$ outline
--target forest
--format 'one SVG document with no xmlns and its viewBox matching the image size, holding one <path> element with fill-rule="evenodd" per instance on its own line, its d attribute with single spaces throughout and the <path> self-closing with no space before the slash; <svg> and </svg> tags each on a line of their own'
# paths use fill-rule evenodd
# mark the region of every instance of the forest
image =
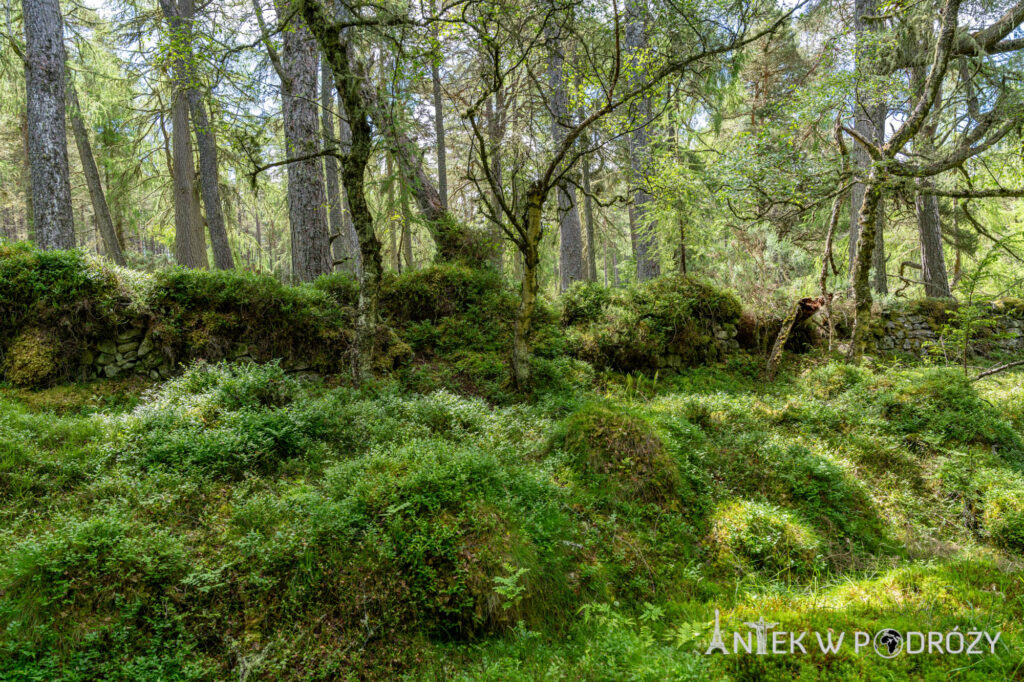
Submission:
<svg viewBox="0 0 1024 682">
<path fill-rule="evenodd" d="M 1024 0 L 155 0 L 5 0 L 0 43 L 0 680 L 1020 680 L 1024 663 Z"/>
</svg>

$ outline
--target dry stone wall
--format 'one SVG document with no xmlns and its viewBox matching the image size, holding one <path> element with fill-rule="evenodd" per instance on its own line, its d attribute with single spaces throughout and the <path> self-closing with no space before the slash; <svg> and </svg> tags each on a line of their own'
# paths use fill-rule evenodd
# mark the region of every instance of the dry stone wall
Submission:
<svg viewBox="0 0 1024 682">
<path fill-rule="evenodd" d="M 944 329 L 947 325 L 956 327 L 956 317 L 947 304 L 933 301 L 917 301 L 905 305 L 893 306 L 884 309 L 873 319 L 873 330 L 875 337 L 875 347 L 880 353 L 889 355 L 906 354 L 921 357 L 931 352 L 942 352 L 942 345 L 948 342 L 948 334 L 944 334 Z M 978 316 L 985 323 L 975 324 L 971 335 L 971 346 L 974 353 L 982 355 L 1024 353 L 1024 305 L 1016 301 L 998 301 L 989 303 L 978 304 Z"/>
</svg>

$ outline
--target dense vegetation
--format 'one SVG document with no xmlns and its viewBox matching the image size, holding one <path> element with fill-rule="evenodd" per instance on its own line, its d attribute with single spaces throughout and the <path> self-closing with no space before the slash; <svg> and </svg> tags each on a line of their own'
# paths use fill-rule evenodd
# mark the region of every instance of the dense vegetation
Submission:
<svg viewBox="0 0 1024 682">
<path fill-rule="evenodd" d="M 418 0 L 8 0 L 0 33 L 0 487 L 0 680 L 560 680 L 1019 679 L 1024 673 L 1024 289 L 1021 206 L 1024 189 L 1024 0 L 881 2 L 877 0 Z M 834 652 L 776 655 L 775 634 L 879 633 Z M 983 653 L 911 652 L 910 632 L 999 636 Z M 731 646 L 760 627 L 755 655 L 710 655 L 721 625 Z"/>
</svg>

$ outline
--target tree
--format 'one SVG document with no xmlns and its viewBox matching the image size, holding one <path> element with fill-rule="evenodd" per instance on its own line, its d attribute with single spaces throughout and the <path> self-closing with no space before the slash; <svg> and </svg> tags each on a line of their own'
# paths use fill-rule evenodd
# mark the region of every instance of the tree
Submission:
<svg viewBox="0 0 1024 682">
<path fill-rule="evenodd" d="M 97 167 L 75 87 L 73 83 L 69 82 L 66 90 L 67 102 L 73 132 L 87 184 L 98 229 L 102 237 L 106 253 L 115 263 L 122 266 L 126 263 L 120 242 L 115 231 Z"/>
<path fill-rule="evenodd" d="M 559 261 L 560 288 L 564 292 L 574 282 L 584 280 L 582 253 L 583 246 L 580 219 L 575 190 L 566 178 L 558 184 L 557 196 L 559 223 L 559 242 L 560 246 Z M 563 71 L 565 60 L 559 26 L 553 20 L 546 25 L 545 37 L 548 56 L 549 104 L 551 123 L 551 137 L 556 147 L 564 140 L 566 130 L 571 129 L 572 123 L 570 117 L 566 76 Z"/>
<path fill-rule="evenodd" d="M 22 0 L 26 38 L 25 65 L 27 120 L 27 153 L 30 166 L 32 219 L 37 243 L 44 249 L 69 249 L 75 247 L 75 235 L 73 222 L 65 124 L 65 50 L 63 42 L 63 23 L 58 0 Z"/>
<path fill-rule="evenodd" d="M 268 54 L 281 82 L 282 106 L 287 159 L 289 220 L 291 233 L 292 275 L 297 281 L 309 281 L 332 270 L 332 262 L 326 212 L 326 194 L 322 163 L 320 159 L 320 137 L 317 104 L 319 100 L 317 89 L 318 65 L 317 44 L 310 33 L 301 12 L 301 3 L 296 0 L 275 0 L 278 19 L 277 31 L 284 32 L 280 56 L 270 38 L 258 0 L 253 1 Z"/>
</svg>

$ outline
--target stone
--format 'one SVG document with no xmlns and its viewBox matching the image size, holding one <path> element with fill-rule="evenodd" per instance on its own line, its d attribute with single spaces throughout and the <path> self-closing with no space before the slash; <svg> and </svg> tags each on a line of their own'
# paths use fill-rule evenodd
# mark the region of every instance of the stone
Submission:
<svg viewBox="0 0 1024 682">
<path fill-rule="evenodd" d="M 113 353 L 109 353 L 103 352 L 98 355 L 94 363 L 100 366 L 104 366 L 113 363 L 115 359 L 115 355 Z"/>
<path fill-rule="evenodd" d="M 155 380 L 159 380 L 160 378 L 160 373 L 155 370 L 150 370 L 149 374 L 150 378 L 151 378 Z"/>
<path fill-rule="evenodd" d="M 140 358 L 148 354 L 153 350 L 154 346 L 152 339 L 152 337 L 147 335 L 138 346 L 137 353 Z"/>
<path fill-rule="evenodd" d="M 721 340 L 725 340 L 729 338 L 729 333 L 725 330 L 719 329 L 721 330 L 715 331 L 715 338 Z"/>
<path fill-rule="evenodd" d="M 143 333 L 141 329 L 137 328 L 131 328 L 118 333 L 117 339 L 118 343 L 136 340 L 142 337 Z"/>
<path fill-rule="evenodd" d="M 103 340 L 97 345 L 97 349 L 102 353 L 112 355 L 117 352 L 117 347 L 115 342 L 111 340 Z"/>
<path fill-rule="evenodd" d="M 103 368 L 104 373 L 107 378 L 114 378 L 118 376 L 121 372 L 121 368 L 114 364 L 110 364 Z"/>
<path fill-rule="evenodd" d="M 134 351 L 129 351 L 124 354 L 124 359 L 127 360 L 132 361 L 136 360 L 138 356 L 136 352 Z"/>
<path fill-rule="evenodd" d="M 82 351 L 80 358 L 80 365 L 87 366 L 92 365 L 95 360 L 95 356 L 93 352 L 89 350 Z"/>
<path fill-rule="evenodd" d="M 127 342 L 119 343 L 117 347 L 117 351 L 123 354 L 129 352 L 133 352 L 137 350 L 139 346 L 139 343 L 132 341 Z"/>
</svg>

